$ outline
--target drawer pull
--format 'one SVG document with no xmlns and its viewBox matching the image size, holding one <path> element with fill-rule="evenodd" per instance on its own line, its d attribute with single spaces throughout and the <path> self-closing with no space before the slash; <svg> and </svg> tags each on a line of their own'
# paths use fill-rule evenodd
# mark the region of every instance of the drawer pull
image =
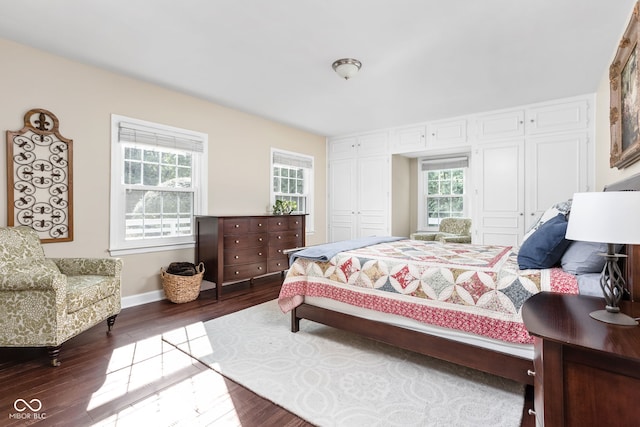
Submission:
<svg viewBox="0 0 640 427">
<path fill-rule="evenodd" d="M 241 242 L 239 240 L 235 240 L 235 243 L 238 244 Z"/>
<path fill-rule="evenodd" d="M 239 275 L 239 271 L 237 271 L 233 274 L 238 275 Z"/>
<path fill-rule="evenodd" d="M 282 239 L 282 236 L 277 236 L 278 239 Z"/>
<path fill-rule="evenodd" d="M 528 412 L 529 416 L 530 415 L 536 416 L 536 411 L 532 409 L 529 409 Z"/>
<path fill-rule="evenodd" d="M 261 242 L 263 241 L 263 238 L 261 238 L 257 239 Z"/>
<path fill-rule="evenodd" d="M 258 227 L 262 227 L 262 223 L 260 223 L 259 222 Z"/>
<path fill-rule="evenodd" d="M 296 232 L 295 237 L 299 237 L 299 233 L 298 235 Z"/>
<path fill-rule="evenodd" d="M 282 225 L 282 222 L 278 222 L 277 224 L 278 226 Z"/>
<path fill-rule="evenodd" d="M 277 251 L 278 253 L 282 253 L 282 249 L 278 249 Z"/>
<path fill-rule="evenodd" d="M 533 377 L 535 377 L 536 374 L 535 371 L 533 371 L 529 369 L 527 371 L 527 375 Z"/>
<path fill-rule="evenodd" d="M 295 224 L 298 225 L 299 223 L 299 221 L 295 221 Z"/>
<path fill-rule="evenodd" d="M 239 259 L 239 256 L 237 255 L 234 256 L 235 259 Z"/>
<path fill-rule="evenodd" d="M 261 256 L 262 256 L 262 252 L 259 252 L 258 255 Z"/>
<path fill-rule="evenodd" d="M 241 226 L 239 224 L 235 224 L 234 226 L 235 228 L 239 228 Z"/>
<path fill-rule="evenodd" d="M 258 270 L 262 270 L 262 267 L 258 267 Z"/>
<path fill-rule="evenodd" d="M 279 262 L 275 265 L 280 266 L 281 266 L 281 263 Z"/>
</svg>

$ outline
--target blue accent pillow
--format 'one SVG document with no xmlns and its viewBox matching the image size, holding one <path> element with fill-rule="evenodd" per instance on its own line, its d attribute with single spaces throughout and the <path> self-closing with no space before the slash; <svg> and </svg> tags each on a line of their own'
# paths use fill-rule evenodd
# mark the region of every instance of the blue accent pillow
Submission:
<svg viewBox="0 0 640 427">
<path fill-rule="evenodd" d="M 542 224 L 529 238 L 524 241 L 518 253 L 518 262 L 520 270 L 531 269 L 539 269 L 550 268 L 556 265 L 571 242 L 565 238 L 566 231 L 568 222 L 565 215 L 560 214 Z"/>
</svg>

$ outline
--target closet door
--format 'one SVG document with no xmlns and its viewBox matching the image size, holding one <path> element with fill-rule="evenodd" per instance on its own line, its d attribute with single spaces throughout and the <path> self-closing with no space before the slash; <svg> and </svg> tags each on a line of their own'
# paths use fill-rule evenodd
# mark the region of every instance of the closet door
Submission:
<svg viewBox="0 0 640 427">
<path fill-rule="evenodd" d="M 483 244 L 492 244 L 510 246 L 519 246 L 524 230 L 524 140 L 515 140 L 496 143 L 480 143 L 477 151 L 478 177 L 478 185 L 477 189 L 479 212 L 478 225 L 479 241 Z"/>
<path fill-rule="evenodd" d="M 527 196 L 526 207 L 526 220 L 525 229 L 528 230 L 547 208 L 555 204 L 572 198 L 574 193 L 588 191 L 588 137 L 586 132 L 540 137 L 531 137 L 527 139 L 527 159 L 526 192 Z"/>
<path fill-rule="evenodd" d="M 328 188 L 330 224 L 328 237 L 330 242 L 353 239 L 356 235 L 356 176 L 354 172 L 356 165 L 356 160 L 352 157 L 330 160 L 328 172 L 328 178 L 329 188 Z"/>
<path fill-rule="evenodd" d="M 384 155 L 380 156 L 362 157 L 357 160 L 357 186 L 358 190 L 355 196 L 357 201 L 357 209 L 356 213 L 357 223 L 357 237 L 376 236 L 389 235 L 389 191 L 390 175 L 389 156 Z"/>
</svg>

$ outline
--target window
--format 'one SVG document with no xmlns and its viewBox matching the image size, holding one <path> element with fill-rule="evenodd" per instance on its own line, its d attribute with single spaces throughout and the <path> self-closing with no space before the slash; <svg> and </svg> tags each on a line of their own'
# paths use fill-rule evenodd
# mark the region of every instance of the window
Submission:
<svg viewBox="0 0 640 427">
<path fill-rule="evenodd" d="M 451 158 L 427 159 L 420 159 L 420 189 L 421 201 L 419 211 L 419 229 L 437 229 L 442 218 L 453 217 L 466 217 L 465 190 L 465 175 L 468 165 L 468 156 Z"/>
<path fill-rule="evenodd" d="M 297 206 L 293 213 L 308 214 L 306 221 L 307 232 L 311 232 L 313 228 L 313 157 L 301 154 L 274 149 L 272 149 L 271 154 L 272 175 L 271 198 L 272 205 L 277 200 L 285 200 L 295 202 Z"/>
<path fill-rule="evenodd" d="M 194 242 L 194 215 L 205 213 L 207 173 L 205 168 L 208 135 L 124 117 L 112 115 L 112 169 L 110 250 L 112 255 L 173 249 L 192 246 Z"/>
</svg>

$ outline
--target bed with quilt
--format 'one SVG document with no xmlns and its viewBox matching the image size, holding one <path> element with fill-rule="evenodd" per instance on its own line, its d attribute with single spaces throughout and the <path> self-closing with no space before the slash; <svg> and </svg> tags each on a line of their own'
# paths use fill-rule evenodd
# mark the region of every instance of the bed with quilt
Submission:
<svg viewBox="0 0 640 427">
<path fill-rule="evenodd" d="M 290 267 L 284 280 L 278 301 L 282 311 L 291 313 L 291 330 L 297 332 L 302 318 L 353 332 L 393 345 L 532 385 L 533 339 L 528 333 L 523 323 L 520 309 L 528 297 L 543 291 L 601 296 L 598 281 L 604 259 L 598 255 L 602 247 L 584 242 L 567 242 L 562 231 L 557 239 L 560 245 L 558 259 L 546 268 L 524 268 L 517 249 L 505 246 L 431 242 L 392 237 L 373 237 L 310 247 L 293 253 Z M 562 204 L 548 210 L 527 237 L 533 241 L 553 224 L 566 219 Z M 628 268 L 639 262 L 638 251 L 630 251 L 633 256 L 627 263 Z M 585 267 L 592 262 L 599 264 L 589 267 Z"/>
</svg>

